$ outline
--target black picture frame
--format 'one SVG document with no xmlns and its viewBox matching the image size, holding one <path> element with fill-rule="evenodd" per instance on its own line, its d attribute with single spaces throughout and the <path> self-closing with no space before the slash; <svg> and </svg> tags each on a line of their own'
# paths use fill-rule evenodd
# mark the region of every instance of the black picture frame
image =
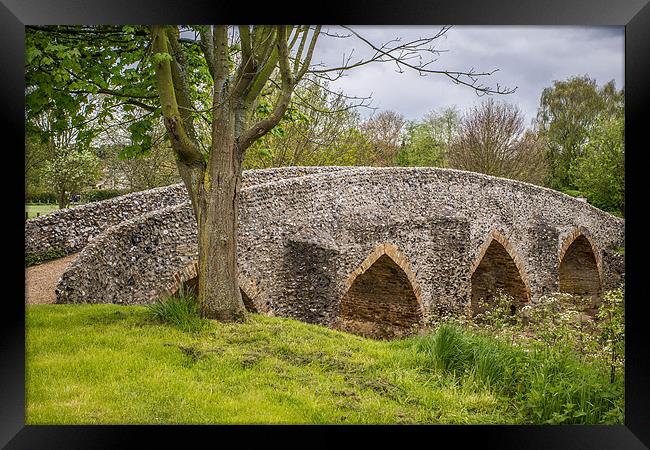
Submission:
<svg viewBox="0 0 650 450">
<path fill-rule="evenodd" d="M 309 11 L 307 4 L 293 6 L 283 2 L 260 8 L 245 3 L 209 1 L 135 0 L 3 0 L 0 8 L 2 120 L 5 139 L 5 160 L 24 145 L 24 24 L 101 24 L 206 23 L 290 23 L 303 22 L 391 25 L 454 24 L 463 25 L 625 25 L 626 177 L 626 234 L 630 242 L 626 247 L 626 408 L 625 426 L 374 426 L 370 427 L 324 426 L 289 427 L 285 426 L 25 426 L 25 312 L 16 295 L 5 294 L 2 311 L 0 385 L 0 445 L 10 448 L 126 448 L 137 446 L 138 439 L 146 439 L 147 446 L 169 446 L 177 441 L 188 447 L 198 446 L 203 438 L 208 445 L 225 444 L 226 435 L 235 434 L 240 444 L 248 445 L 251 439 L 302 445 L 320 444 L 338 445 L 353 432 L 384 442 L 391 438 L 401 443 L 432 445 L 479 445 L 483 448 L 570 449 L 638 449 L 650 447 L 650 359 L 646 321 L 647 302 L 643 294 L 643 270 L 648 247 L 643 235 L 645 204 L 643 169 L 645 115 L 650 107 L 650 5 L 647 0 L 590 1 L 586 0 L 461 0 L 423 3 L 417 0 L 328 2 Z M 4 205 L 13 226 L 24 231 L 24 201 L 16 192 L 20 185 L 24 190 L 24 179 L 18 170 L 4 170 L 3 175 L 8 200 Z M 7 273 L 4 279 L 24 292 L 24 267 L 17 262 L 24 256 L 23 240 L 4 237 L 7 267 L 19 273 L 15 277 Z M 297 437 L 306 433 L 318 435 L 318 439 Z M 19 152 L 14 156 L 17 169 L 23 154 Z M 7 161 L 5 168 L 15 167 Z"/>
</svg>

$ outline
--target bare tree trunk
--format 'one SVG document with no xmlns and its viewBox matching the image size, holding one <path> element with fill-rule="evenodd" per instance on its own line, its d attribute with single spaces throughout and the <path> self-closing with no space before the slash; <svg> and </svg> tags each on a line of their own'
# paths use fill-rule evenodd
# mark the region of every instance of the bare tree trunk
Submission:
<svg viewBox="0 0 650 450">
<path fill-rule="evenodd" d="M 198 296 L 203 315 L 208 318 L 227 322 L 245 320 L 246 314 L 238 283 L 236 244 L 238 232 L 238 212 L 242 170 L 242 163 L 235 139 L 232 112 L 222 112 L 222 117 L 218 119 L 221 123 L 216 129 L 213 141 L 213 147 L 200 194 L 198 219 L 199 237 L 199 265 Z"/>
</svg>

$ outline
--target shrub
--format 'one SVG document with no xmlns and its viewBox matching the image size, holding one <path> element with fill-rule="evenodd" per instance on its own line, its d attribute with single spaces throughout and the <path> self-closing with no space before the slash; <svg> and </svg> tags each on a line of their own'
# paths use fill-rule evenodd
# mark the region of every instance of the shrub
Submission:
<svg viewBox="0 0 650 450">
<path fill-rule="evenodd" d="M 86 192 L 82 195 L 83 202 L 92 202 L 110 199 L 124 194 L 127 192 L 123 190 L 109 189 L 94 189 Z"/>
<path fill-rule="evenodd" d="M 28 267 L 40 264 L 47 261 L 60 258 L 66 256 L 67 252 L 63 249 L 57 248 L 52 248 L 40 253 L 27 253 L 25 256 L 25 267 Z"/>
<path fill-rule="evenodd" d="M 28 192 L 25 199 L 26 203 L 52 203 L 56 204 L 58 201 L 57 195 L 55 193 L 47 191 L 36 191 L 32 192 Z"/>
<path fill-rule="evenodd" d="M 433 305 L 430 310 L 424 321 L 424 328 L 430 331 L 434 331 L 443 324 L 452 323 L 463 328 L 468 327 L 472 325 L 472 308 L 470 303 L 468 303 L 463 306 L 459 306 L 451 302 L 440 302 Z"/>
<path fill-rule="evenodd" d="M 614 383 L 617 369 L 623 370 L 624 366 L 625 337 L 624 316 L 624 288 L 620 287 L 617 289 L 606 293 L 602 301 L 597 317 L 601 320 L 599 342 L 601 345 L 601 358 L 607 362 L 610 368 L 610 382 Z"/>
<path fill-rule="evenodd" d="M 512 296 L 502 291 L 498 291 L 490 304 L 483 301 L 479 301 L 480 312 L 473 317 L 474 323 L 496 330 L 500 330 L 507 327 L 516 325 L 519 316 L 515 314 L 516 308 L 514 300 Z"/>
<path fill-rule="evenodd" d="M 591 296 L 578 296 L 567 294 L 555 294 L 542 297 L 538 303 L 525 306 L 522 311 L 526 315 L 527 323 L 520 328 L 523 332 L 547 346 L 556 347 L 565 346 L 586 361 L 599 361 L 611 367 L 612 379 L 618 369 L 624 369 L 624 314 L 623 287 L 605 293 L 595 317 L 588 314 L 593 302 Z"/>
<path fill-rule="evenodd" d="M 169 324 L 183 331 L 192 332 L 198 332 L 208 328 L 210 322 L 206 319 L 202 318 L 200 314 L 200 309 L 192 290 L 186 288 L 182 286 L 177 294 L 157 301 L 147 307 L 149 316 L 154 320 L 163 323 Z"/>
<path fill-rule="evenodd" d="M 567 190 L 563 190 L 562 192 L 570 196 L 575 197 L 583 197 L 584 195 L 581 191 L 572 189 L 565 189 Z"/>
</svg>

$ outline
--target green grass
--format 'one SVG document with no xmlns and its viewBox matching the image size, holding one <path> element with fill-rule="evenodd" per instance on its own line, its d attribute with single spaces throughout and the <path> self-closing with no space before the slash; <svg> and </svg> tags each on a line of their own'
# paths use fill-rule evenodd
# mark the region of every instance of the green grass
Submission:
<svg viewBox="0 0 650 450">
<path fill-rule="evenodd" d="M 110 305 L 31 305 L 27 307 L 26 358 L 26 424 L 170 424 L 237 423 L 270 424 L 402 423 L 499 424 L 542 422 L 531 419 L 523 403 L 498 383 L 486 382 L 493 375 L 479 375 L 471 370 L 474 360 L 461 356 L 463 371 L 440 366 L 433 336 L 419 336 L 393 341 L 377 341 L 289 319 L 268 317 L 254 314 L 244 324 L 226 324 L 205 320 L 205 326 L 187 328 L 197 331 L 183 331 L 183 322 L 164 324 L 153 318 L 151 308 Z M 503 357 L 494 372 L 494 379 L 506 379 L 501 376 Z"/>
<path fill-rule="evenodd" d="M 160 323 L 165 323 L 170 324 L 184 331 L 193 332 L 197 332 L 209 329 L 210 325 L 210 321 L 200 317 L 200 310 L 192 291 L 186 291 L 185 285 L 181 285 L 178 295 L 163 299 L 158 300 L 152 304 L 147 306 L 149 315 L 154 320 Z"/>
<path fill-rule="evenodd" d="M 28 218 L 32 218 L 37 217 L 37 213 L 41 215 L 41 216 L 50 213 L 59 209 L 57 204 L 25 204 L 25 209 L 28 215 Z"/>
<path fill-rule="evenodd" d="M 490 392 L 422 368 L 421 357 L 410 341 L 375 341 L 292 320 L 254 315 L 245 324 L 225 324 L 210 322 L 210 328 L 196 333 L 185 332 L 174 326 L 157 324 L 151 320 L 147 308 L 106 305 L 29 305 L 27 315 L 27 366 L 26 411 L 28 424 L 215 423 L 513 423 L 507 405 Z"/>
<path fill-rule="evenodd" d="M 432 366 L 459 378 L 473 378 L 489 389 L 512 398 L 519 406 L 519 412 L 529 422 L 550 424 L 572 424 L 623 423 L 624 401 L 624 386 L 622 376 L 616 383 L 609 383 L 607 366 L 596 362 L 582 362 L 566 347 L 559 346 L 552 348 L 539 344 L 520 347 L 484 334 L 473 332 L 445 323 L 437 331 L 435 335 L 421 338 L 419 342 L 420 349 L 428 354 Z"/>
</svg>

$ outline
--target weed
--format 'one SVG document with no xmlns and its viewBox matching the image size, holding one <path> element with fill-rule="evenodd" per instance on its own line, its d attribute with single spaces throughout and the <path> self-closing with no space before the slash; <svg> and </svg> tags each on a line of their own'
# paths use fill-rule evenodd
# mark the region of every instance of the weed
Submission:
<svg viewBox="0 0 650 450">
<path fill-rule="evenodd" d="M 434 336 L 422 336 L 417 343 L 418 351 L 424 352 L 436 369 L 451 374 L 457 379 L 472 378 L 485 387 L 510 398 L 528 422 L 553 424 L 566 423 L 608 423 L 620 417 L 623 406 L 623 381 L 615 384 L 610 383 L 604 367 L 596 362 L 589 364 L 579 361 L 570 351 L 540 345 L 524 348 L 513 346 L 504 340 L 463 329 L 451 324 L 442 324 Z"/>
<path fill-rule="evenodd" d="M 597 316 L 601 321 L 599 342 L 602 346 L 601 357 L 607 361 L 610 367 L 610 377 L 611 383 L 614 383 L 617 368 L 622 370 L 624 365 L 625 338 L 624 315 L 624 301 L 623 286 L 605 294 Z"/>
<path fill-rule="evenodd" d="M 210 324 L 209 320 L 200 317 L 200 309 L 193 292 L 182 286 L 177 295 L 167 297 L 147 306 L 148 313 L 150 318 L 158 322 L 172 325 L 184 331 L 191 332 L 199 332 L 208 329 Z"/>
</svg>

